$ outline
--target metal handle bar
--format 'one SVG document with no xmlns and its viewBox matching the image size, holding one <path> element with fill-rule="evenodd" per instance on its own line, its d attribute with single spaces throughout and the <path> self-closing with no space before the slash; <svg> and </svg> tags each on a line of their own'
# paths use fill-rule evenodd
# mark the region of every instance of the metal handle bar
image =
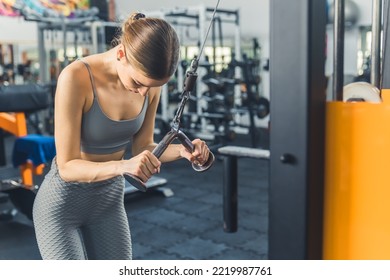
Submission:
<svg viewBox="0 0 390 280">
<path fill-rule="evenodd" d="M 190 140 L 181 130 L 177 130 L 172 128 L 164 137 L 158 144 L 152 152 L 158 159 L 164 152 L 172 141 L 178 139 L 182 144 L 189 152 L 193 152 L 194 146 Z M 146 185 L 137 177 L 129 173 L 125 173 L 124 176 L 126 180 L 140 191 L 145 192 L 147 189 Z M 214 153 L 210 152 L 208 159 L 204 165 L 198 165 L 192 162 L 192 166 L 194 170 L 200 172 L 208 170 L 212 165 L 215 159 Z"/>
</svg>

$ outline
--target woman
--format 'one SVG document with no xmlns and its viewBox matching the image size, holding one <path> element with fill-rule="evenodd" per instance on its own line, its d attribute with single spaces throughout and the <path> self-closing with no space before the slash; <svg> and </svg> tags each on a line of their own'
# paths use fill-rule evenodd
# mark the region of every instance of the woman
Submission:
<svg viewBox="0 0 390 280">
<path fill-rule="evenodd" d="M 151 152 L 156 145 L 153 140 L 156 111 L 159 102 L 161 86 L 165 84 L 175 72 L 179 58 L 179 40 L 174 30 L 164 19 L 146 18 L 143 14 L 137 13 L 132 15 L 124 22 L 117 46 L 103 53 L 90 56 L 72 63 L 65 68 L 59 76 L 55 100 L 55 134 L 57 155 L 53 162 L 52 167 L 41 186 L 34 202 L 33 217 L 39 249 L 43 259 L 132 259 L 130 231 L 123 203 L 124 185 L 124 173 L 131 173 L 145 182 L 154 174 L 159 172 L 161 163 L 184 158 L 200 164 L 206 163 L 210 151 L 204 141 L 197 139 L 192 142 L 195 148 L 191 155 L 181 144 L 171 144 L 158 160 Z M 123 159 L 126 147 L 131 140 L 132 157 L 127 160 Z"/>
</svg>

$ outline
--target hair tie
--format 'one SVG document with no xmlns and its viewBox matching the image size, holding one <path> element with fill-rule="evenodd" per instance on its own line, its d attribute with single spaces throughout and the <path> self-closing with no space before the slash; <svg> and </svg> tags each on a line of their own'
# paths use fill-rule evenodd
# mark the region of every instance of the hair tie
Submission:
<svg viewBox="0 0 390 280">
<path fill-rule="evenodd" d="M 137 13 L 134 15 L 134 19 L 137 20 L 142 19 L 140 18 L 145 18 L 145 14 L 141 13 Z"/>
</svg>

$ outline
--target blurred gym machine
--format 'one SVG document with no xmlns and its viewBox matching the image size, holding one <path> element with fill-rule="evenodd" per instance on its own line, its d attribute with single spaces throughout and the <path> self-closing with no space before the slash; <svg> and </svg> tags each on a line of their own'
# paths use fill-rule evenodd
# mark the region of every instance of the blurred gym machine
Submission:
<svg viewBox="0 0 390 280">
<path fill-rule="evenodd" d="M 50 136 L 31 134 L 27 126 L 27 115 L 38 111 L 47 109 L 49 105 L 49 88 L 45 86 L 34 84 L 28 84 L 24 85 L 12 85 L 0 87 L 0 188 L 0 202 L 7 202 L 9 199 L 16 208 L 7 209 L 0 214 L 0 221 L 12 219 L 19 211 L 32 220 L 32 207 L 37 189 L 35 182 L 36 176 L 43 175 L 44 167 L 51 161 L 55 154 L 54 138 Z M 9 147 L 10 143 L 6 142 L 8 134 L 12 135 L 15 139 L 11 138 L 14 147 Z M 12 165 L 6 162 L 11 159 Z"/>
<path fill-rule="evenodd" d="M 97 16 L 99 10 L 95 7 L 84 10 L 75 10 L 72 17 L 67 17 L 50 9 L 42 7 L 39 9 L 38 7 L 30 8 L 26 3 L 17 8 L 26 21 L 33 21 L 37 22 L 38 34 L 38 46 L 40 70 L 40 79 L 41 83 L 47 83 L 54 78 L 55 75 L 49 75 L 50 71 L 50 67 L 57 55 L 53 53 L 54 49 L 52 45 L 61 43 L 61 48 L 63 52 L 63 56 L 64 60 L 59 71 L 69 63 L 71 59 L 74 60 L 79 56 L 77 49 L 80 38 L 82 38 L 88 42 L 89 36 L 80 36 L 80 33 L 89 32 L 88 23 L 99 20 Z M 75 51 L 75 57 L 69 58 L 68 53 L 69 45 L 72 40 L 69 39 L 73 39 L 73 47 Z M 52 44 L 50 52 L 48 52 L 46 47 L 47 43 L 45 36 L 49 39 L 49 44 Z M 55 36 L 58 34 L 62 35 L 62 38 Z M 47 31 L 51 32 L 53 34 L 49 34 Z M 72 32 L 73 38 L 70 37 Z"/>
<path fill-rule="evenodd" d="M 254 148 L 259 147 L 260 141 L 260 137 L 256 123 L 256 119 L 263 119 L 269 115 L 270 107 L 270 103 L 268 99 L 264 97 L 260 89 L 261 80 L 260 67 L 260 58 L 258 54 L 259 45 L 256 39 L 253 39 L 253 57 L 249 58 L 247 54 L 243 52 L 241 60 L 237 60 L 235 56 L 226 68 L 220 74 L 221 79 L 224 80 L 229 79 L 234 81 L 240 85 L 240 97 L 239 102 L 235 102 L 233 108 L 230 109 L 230 113 L 234 115 L 248 115 L 249 123 L 245 124 L 239 121 L 235 121 L 230 125 L 233 127 L 239 127 L 248 128 L 251 141 L 251 146 Z M 238 79 L 231 73 L 234 73 L 237 67 L 241 73 L 242 79 Z"/>
</svg>

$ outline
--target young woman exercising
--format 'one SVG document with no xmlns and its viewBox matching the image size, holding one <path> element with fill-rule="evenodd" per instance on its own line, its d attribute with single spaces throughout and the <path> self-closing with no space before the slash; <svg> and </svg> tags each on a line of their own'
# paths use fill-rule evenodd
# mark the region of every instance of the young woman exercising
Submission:
<svg viewBox="0 0 390 280">
<path fill-rule="evenodd" d="M 181 144 L 170 144 L 159 159 L 152 152 L 156 145 L 153 140 L 156 111 L 159 103 L 161 86 L 165 84 L 175 72 L 179 58 L 179 40 L 174 30 L 164 19 L 146 18 L 143 14 L 134 13 L 124 22 L 117 46 L 103 53 L 92 55 L 72 63 L 65 68 L 59 76 L 55 98 L 55 125 L 56 157 L 38 192 L 34 203 L 33 218 L 39 249 L 43 259 L 132 259 L 132 251 L 130 231 L 123 201 L 125 180 L 122 174 L 127 173 L 133 174 L 145 182 L 154 174 L 159 172 L 161 163 L 184 158 L 202 165 L 206 162 L 210 152 L 205 142 L 199 139 L 193 140 L 194 149 L 193 153 L 188 152 Z M 131 142 L 132 158 L 124 160 L 125 148 Z"/>
</svg>

